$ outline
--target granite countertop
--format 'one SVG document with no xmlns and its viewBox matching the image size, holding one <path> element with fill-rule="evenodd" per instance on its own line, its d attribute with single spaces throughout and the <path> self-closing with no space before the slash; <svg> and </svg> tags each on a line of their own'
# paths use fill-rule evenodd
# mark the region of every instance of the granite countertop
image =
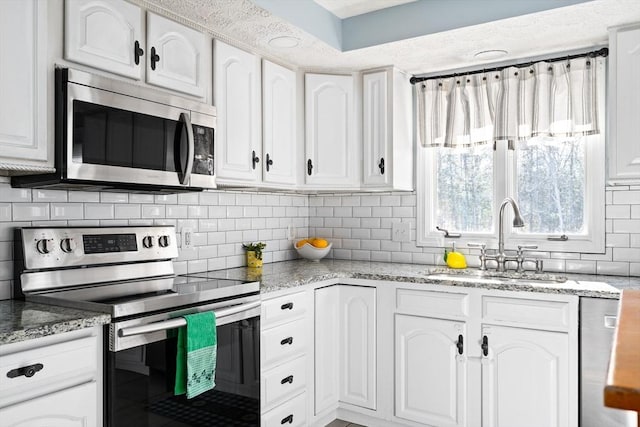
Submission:
<svg viewBox="0 0 640 427">
<path fill-rule="evenodd" d="M 318 262 L 303 260 L 288 261 L 265 264 L 261 271 L 243 267 L 209 272 L 210 277 L 243 280 L 260 280 L 262 294 L 333 279 L 349 278 L 394 281 L 505 290 L 575 295 L 586 297 L 609 298 L 619 298 L 620 289 L 640 289 L 640 277 L 599 276 L 571 274 L 563 275 L 568 280 L 561 282 L 532 280 L 530 274 L 524 275 L 517 280 L 512 280 L 489 277 L 478 280 L 472 276 L 479 270 L 473 269 L 450 271 L 450 277 L 436 279 L 428 276 L 435 267 L 417 264 L 335 260 L 327 259 Z M 436 273 L 444 269 L 437 267 Z"/>
<path fill-rule="evenodd" d="M 20 300 L 6 300 L 0 302 L 0 345 L 8 344 L 42 337 L 105 324 L 110 322 L 109 314 L 74 309 L 51 305 L 28 302 Z"/>
</svg>

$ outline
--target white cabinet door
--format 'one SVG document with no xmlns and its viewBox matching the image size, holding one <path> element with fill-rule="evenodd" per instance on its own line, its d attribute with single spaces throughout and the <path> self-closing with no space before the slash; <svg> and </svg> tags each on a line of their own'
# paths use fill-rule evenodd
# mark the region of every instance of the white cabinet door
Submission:
<svg viewBox="0 0 640 427">
<path fill-rule="evenodd" d="M 47 2 L 32 0 L 7 0 L 0 3 L 0 169 L 22 172 L 31 170 L 36 171 L 53 171 L 53 160 L 48 153 L 53 151 L 47 145 L 48 112 L 47 93 Z"/>
<path fill-rule="evenodd" d="M 363 76 L 363 181 L 364 187 L 371 188 L 397 190 L 413 190 L 413 173 L 414 155 L 412 131 L 412 97 L 409 76 L 396 69 L 390 68 L 381 71 L 365 72 Z"/>
<path fill-rule="evenodd" d="M 640 27 L 636 25 L 612 30 L 610 35 L 611 53 L 609 84 L 611 125 L 609 129 L 608 154 L 608 179 L 614 183 L 621 181 L 625 183 L 640 181 L 640 145 L 637 139 L 640 132 L 640 122 L 637 118 L 637 113 L 640 109 L 640 80 L 638 74 L 640 67 Z"/>
<path fill-rule="evenodd" d="M 483 337 L 487 336 L 488 348 L 488 355 L 483 363 L 482 377 L 483 391 L 483 426 L 488 427 L 510 426 L 527 427 L 564 427 L 577 425 L 577 406 L 570 403 L 569 340 L 567 333 L 485 325 L 482 329 Z"/>
<path fill-rule="evenodd" d="M 376 288 L 352 286 L 339 286 L 339 298 L 340 350 L 340 393 L 339 398 L 341 402 L 376 410 Z"/>
<path fill-rule="evenodd" d="M 144 51 L 142 13 L 140 8 L 123 0 L 66 0 L 65 7 L 65 47 L 64 51 L 65 59 L 128 77 L 140 80 L 142 76 L 142 64 L 149 53 L 145 51 L 143 56 L 136 55 L 136 46 Z"/>
<path fill-rule="evenodd" d="M 337 405 L 339 397 L 339 380 L 338 376 L 339 370 L 339 327 L 338 308 L 339 286 L 331 286 L 315 290 L 315 332 L 315 367 L 314 414 L 318 415 L 325 410 L 334 409 Z"/>
<path fill-rule="evenodd" d="M 355 128 L 358 122 L 354 108 L 354 85 L 352 76 L 313 74 L 305 74 L 305 122 L 306 134 L 305 151 L 307 164 L 305 172 L 306 184 L 313 187 L 320 187 L 324 189 L 339 188 L 358 188 L 360 179 L 360 152 L 355 134 Z"/>
<path fill-rule="evenodd" d="M 206 76 L 205 69 L 211 66 L 210 55 L 209 57 L 210 48 L 207 43 L 207 37 L 202 33 L 155 14 L 147 13 L 147 62 L 146 79 L 148 83 L 185 93 L 201 97 L 205 97 L 205 90 L 208 86 L 205 80 Z"/>
<path fill-rule="evenodd" d="M 219 41 L 215 39 L 214 58 L 214 104 L 217 108 L 217 137 L 216 146 L 217 182 L 223 184 L 225 180 L 248 182 L 257 182 L 261 177 L 261 161 L 262 163 L 260 113 L 261 109 L 260 82 L 260 66 L 259 59 L 251 54 Z"/>
<path fill-rule="evenodd" d="M 395 415 L 404 419 L 432 426 L 445 427 L 466 425 L 465 416 L 466 406 L 465 402 L 467 375 L 465 358 L 459 357 L 457 344 L 459 337 L 466 338 L 465 323 L 462 322 L 397 314 L 395 325 L 396 383 L 396 394 Z M 500 426 L 520 425 L 507 423 Z"/>
<path fill-rule="evenodd" d="M 0 409 L 1 424 L 6 427 L 92 427 L 97 426 L 97 387 L 95 382 L 90 382 L 35 399 Z"/>
<path fill-rule="evenodd" d="M 263 60 L 263 151 L 264 155 L 263 170 L 263 182 L 268 183 L 292 185 L 296 185 L 296 159 L 297 147 L 295 135 L 296 130 L 295 109 L 296 77 L 295 72 L 271 62 Z"/>
<path fill-rule="evenodd" d="M 384 186 L 390 184 L 390 163 L 389 148 L 391 143 L 388 131 L 389 119 L 391 112 L 389 111 L 388 98 L 387 71 L 379 71 L 379 72 L 363 74 L 363 166 L 364 172 L 363 179 L 364 185 Z"/>
</svg>

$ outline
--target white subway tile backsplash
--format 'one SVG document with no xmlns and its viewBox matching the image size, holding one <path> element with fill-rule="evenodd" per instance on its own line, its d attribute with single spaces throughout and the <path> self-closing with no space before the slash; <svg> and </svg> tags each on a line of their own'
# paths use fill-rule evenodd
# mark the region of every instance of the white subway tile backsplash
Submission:
<svg viewBox="0 0 640 427">
<path fill-rule="evenodd" d="M 361 197 L 361 206 L 369 206 L 373 207 L 376 206 L 381 206 L 381 197 L 377 195 L 367 195 Z"/>
<path fill-rule="evenodd" d="M 217 231 L 217 224 L 218 226 L 217 220 L 213 219 L 201 219 L 199 220 L 198 221 L 198 227 L 199 231 L 204 232 L 210 232 Z"/>
<path fill-rule="evenodd" d="M 631 209 L 631 205 L 607 205 L 606 207 L 605 214 L 606 218 L 613 219 L 621 218 L 626 219 L 630 218 Z"/>
<path fill-rule="evenodd" d="M 356 217 L 366 217 L 368 218 L 372 216 L 372 208 L 370 207 L 354 207 L 353 210 L 353 216 Z"/>
<path fill-rule="evenodd" d="M 352 260 L 365 261 L 370 261 L 371 257 L 371 252 L 367 250 L 352 250 L 351 253 L 351 258 Z"/>
<path fill-rule="evenodd" d="M 640 205 L 631 205 L 631 218 L 634 219 L 640 219 Z"/>
<path fill-rule="evenodd" d="M 197 204 L 207 205 L 207 203 L 202 203 L 202 200 L 207 198 L 206 197 L 202 198 L 200 194 L 193 192 L 195 193 L 182 193 L 178 194 L 178 204 L 185 205 L 199 205 Z M 209 193 L 202 193 L 205 194 L 211 194 Z"/>
<path fill-rule="evenodd" d="M 343 196 L 342 199 L 342 206 L 349 206 L 353 207 L 357 206 L 361 206 L 361 197 L 359 196 Z M 313 198 L 314 197 L 310 198 L 310 206 L 311 204 L 311 200 L 315 199 Z"/>
<path fill-rule="evenodd" d="M 392 216 L 392 207 L 374 207 L 372 210 L 372 217 L 385 218 L 391 218 Z"/>
<path fill-rule="evenodd" d="M 415 209 L 412 207 L 408 207 L 404 206 L 405 207 L 393 207 L 392 210 L 392 216 L 395 218 L 412 218 L 416 215 L 414 213 Z"/>
<path fill-rule="evenodd" d="M 102 192 L 100 195 L 100 203 L 126 203 L 129 201 L 129 197 L 128 193 L 121 193 Z"/>
<path fill-rule="evenodd" d="M 188 217 L 191 218 L 207 218 L 208 216 L 208 207 L 205 206 L 191 205 L 189 206 L 188 207 Z"/>
<path fill-rule="evenodd" d="M 630 263 L 630 273 L 629 271 L 630 276 L 640 276 L 640 263 Z"/>
<path fill-rule="evenodd" d="M 613 222 L 613 233 L 637 233 L 640 229 L 640 219 L 629 220 L 625 219 L 614 219 Z"/>
<path fill-rule="evenodd" d="M 12 188 L 7 184 L 0 184 L 0 202 L 31 202 L 31 195 L 32 193 L 30 189 Z"/>
<path fill-rule="evenodd" d="M 392 262 L 403 263 L 411 263 L 412 261 L 412 255 L 411 253 L 401 252 L 392 252 L 391 255 L 391 260 Z"/>
<path fill-rule="evenodd" d="M 361 249 L 365 250 L 378 251 L 380 250 L 380 240 L 363 240 L 361 243 Z"/>
<path fill-rule="evenodd" d="M 613 248 L 613 259 L 617 261 L 640 262 L 640 248 Z"/>
<path fill-rule="evenodd" d="M 596 261 L 576 260 L 566 260 L 566 273 L 589 274 L 596 274 Z"/>
<path fill-rule="evenodd" d="M 614 233 L 610 233 L 606 235 L 606 247 L 630 247 L 630 234 L 624 233 L 620 234 Z"/>
<path fill-rule="evenodd" d="M 342 221 L 342 225 L 343 227 L 356 228 L 360 227 L 361 222 L 361 218 L 354 218 L 351 217 L 347 218 L 343 218 Z"/>
<path fill-rule="evenodd" d="M 50 203 L 50 216 L 52 220 L 69 220 L 84 219 L 84 213 L 83 204 L 79 203 Z"/>
<path fill-rule="evenodd" d="M 149 204 L 153 204 L 154 202 L 154 195 L 150 194 L 144 194 L 132 193 L 130 194 L 129 195 L 129 203 Z"/>
<path fill-rule="evenodd" d="M 391 253 L 389 252 L 384 252 L 375 251 L 371 252 L 371 261 L 386 262 L 391 262 Z"/>
<path fill-rule="evenodd" d="M 67 191 L 53 190 L 37 189 L 33 189 L 32 192 L 33 202 L 67 202 L 68 196 Z"/>
<path fill-rule="evenodd" d="M 12 207 L 11 203 L 0 203 L 0 222 L 11 221 L 12 219 Z"/>
<path fill-rule="evenodd" d="M 252 195 L 250 194 L 237 194 L 236 197 L 236 205 L 245 206 L 251 205 L 252 203 Z"/>
<path fill-rule="evenodd" d="M 12 279 L 13 271 L 13 262 L 11 261 L 0 261 L 0 281 L 7 281 Z"/>
<path fill-rule="evenodd" d="M 7 242 L 0 242 L 0 261 L 9 261 L 13 259 L 13 242 L 5 241 Z"/>
<path fill-rule="evenodd" d="M 49 220 L 49 203 L 17 203 L 13 205 L 13 221 L 26 221 Z"/>
<path fill-rule="evenodd" d="M 199 193 L 199 204 L 202 205 L 218 205 L 219 203 L 219 197 L 218 193 L 211 191 L 204 191 L 201 193 Z"/>
<path fill-rule="evenodd" d="M 142 218 L 165 218 L 165 205 L 142 205 Z"/>
<path fill-rule="evenodd" d="M 613 204 L 623 204 L 636 205 L 640 204 L 640 191 L 635 190 L 633 191 L 613 191 Z"/>
<path fill-rule="evenodd" d="M 342 227 L 342 218 L 338 217 L 330 217 L 324 219 L 324 227 L 326 227 L 337 228 Z"/>
<path fill-rule="evenodd" d="M 625 276 L 629 275 L 629 271 L 630 267 L 628 262 L 618 262 L 600 261 L 596 261 L 596 274 L 603 275 L 620 275 Z"/>
<path fill-rule="evenodd" d="M 381 197 L 381 200 L 380 205 L 383 206 L 401 206 L 401 196 L 393 195 L 386 195 Z"/>
<path fill-rule="evenodd" d="M 640 233 L 638 234 L 630 234 L 630 247 L 640 248 Z"/>
<path fill-rule="evenodd" d="M 238 230 L 246 230 L 251 229 L 251 219 L 249 218 L 241 218 L 235 220 L 235 228 Z"/>
<path fill-rule="evenodd" d="M 154 198 L 154 202 L 157 204 L 170 204 L 174 205 L 178 203 L 177 194 L 169 194 L 163 195 L 165 194 L 161 195 L 155 195 Z"/>
<path fill-rule="evenodd" d="M 187 272 L 190 273 L 194 273 L 207 271 L 208 265 L 207 260 L 205 259 L 200 259 L 196 260 L 191 260 L 187 262 Z"/>
<path fill-rule="evenodd" d="M 334 248 L 333 250 L 332 248 L 330 255 L 334 258 L 336 259 L 351 260 L 351 253 L 352 251 L 348 249 L 338 249 Z"/>
<path fill-rule="evenodd" d="M 11 281 L 0 281 L 0 300 L 11 299 L 12 297 L 12 286 Z"/>
</svg>

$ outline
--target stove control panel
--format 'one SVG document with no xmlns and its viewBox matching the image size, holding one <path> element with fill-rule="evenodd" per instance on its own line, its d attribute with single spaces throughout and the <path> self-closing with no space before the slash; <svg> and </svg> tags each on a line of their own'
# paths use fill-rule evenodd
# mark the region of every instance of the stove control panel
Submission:
<svg viewBox="0 0 640 427">
<path fill-rule="evenodd" d="M 38 269 L 57 268 L 71 266 L 94 265 L 129 262 L 160 260 L 177 258 L 178 252 L 175 235 L 175 228 L 171 226 L 151 226 L 149 227 L 96 227 L 92 228 L 76 227 L 54 227 L 50 228 L 28 227 L 20 229 L 21 243 L 26 269 Z"/>
</svg>

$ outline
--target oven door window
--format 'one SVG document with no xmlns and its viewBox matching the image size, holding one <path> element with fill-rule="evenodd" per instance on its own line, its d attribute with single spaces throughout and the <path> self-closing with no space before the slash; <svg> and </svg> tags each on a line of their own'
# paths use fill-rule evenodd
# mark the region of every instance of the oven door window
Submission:
<svg viewBox="0 0 640 427">
<path fill-rule="evenodd" d="M 215 388 L 192 399 L 173 395 L 176 364 L 176 338 L 172 337 L 162 341 L 141 346 L 118 352 L 109 352 L 107 359 L 107 396 L 106 419 L 110 427 L 136 426 L 140 427 L 163 426 L 199 426 L 216 427 L 239 426 L 256 427 L 260 425 L 259 344 L 259 317 L 217 327 L 218 344 Z"/>
</svg>

